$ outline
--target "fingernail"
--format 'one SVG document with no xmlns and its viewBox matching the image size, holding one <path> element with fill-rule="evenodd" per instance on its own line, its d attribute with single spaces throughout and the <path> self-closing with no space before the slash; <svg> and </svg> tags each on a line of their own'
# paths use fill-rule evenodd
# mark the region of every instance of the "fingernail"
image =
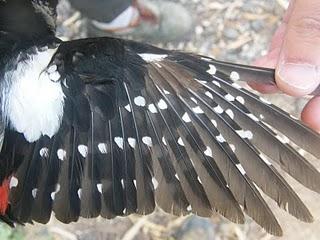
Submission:
<svg viewBox="0 0 320 240">
<path fill-rule="evenodd" d="M 280 64 L 277 70 L 277 84 L 280 89 L 285 92 L 291 95 L 296 96 L 301 96 L 312 93 L 316 89 L 320 82 L 320 75 L 318 66 L 307 64 L 288 63 Z"/>
</svg>

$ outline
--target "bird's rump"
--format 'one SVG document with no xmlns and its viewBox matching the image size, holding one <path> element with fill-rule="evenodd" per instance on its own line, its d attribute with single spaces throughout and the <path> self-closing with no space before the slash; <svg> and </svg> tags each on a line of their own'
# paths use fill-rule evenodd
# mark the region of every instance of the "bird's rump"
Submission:
<svg viewBox="0 0 320 240">
<path fill-rule="evenodd" d="M 219 62 L 210 58 L 184 53 L 164 50 L 130 41 L 106 38 L 70 41 L 60 44 L 48 67 L 56 65 L 60 77 L 56 82 L 61 85 L 65 97 L 63 117 L 59 131 L 51 138 L 43 136 L 34 142 L 25 141 L 22 133 L 12 130 L 6 130 L 2 152 L 1 179 L 11 176 L 16 184 L 11 184 L 10 195 L 10 213 L 21 222 L 38 221 L 46 224 L 53 210 L 57 219 L 63 222 L 75 221 L 80 217 L 96 217 L 100 215 L 109 218 L 135 213 L 142 214 L 151 213 L 157 205 L 167 212 L 177 215 L 184 215 L 192 212 L 201 216 L 210 217 L 216 212 L 237 223 L 244 222 L 243 211 L 269 232 L 281 236 L 282 230 L 272 212 L 260 194 L 258 187 L 277 202 L 279 206 L 302 221 L 311 222 L 313 217 L 294 191 L 272 164 L 276 164 L 301 183 L 316 192 L 320 192 L 320 173 L 289 144 L 289 139 L 315 156 L 319 157 L 320 136 L 286 113 L 265 100 L 249 92 L 235 82 L 239 80 L 272 82 L 273 72 L 265 69 Z"/>
</svg>

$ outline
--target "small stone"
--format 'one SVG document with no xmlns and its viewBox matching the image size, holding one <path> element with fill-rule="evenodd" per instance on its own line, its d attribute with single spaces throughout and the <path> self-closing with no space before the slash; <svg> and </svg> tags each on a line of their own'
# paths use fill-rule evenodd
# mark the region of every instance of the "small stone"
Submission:
<svg viewBox="0 0 320 240">
<path fill-rule="evenodd" d="M 227 38 L 231 40 L 233 40 L 237 39 L 239 35 L 238 31 L 232 28 L 226 28 L 223 33 L 223 35 Z"/>
</svg>

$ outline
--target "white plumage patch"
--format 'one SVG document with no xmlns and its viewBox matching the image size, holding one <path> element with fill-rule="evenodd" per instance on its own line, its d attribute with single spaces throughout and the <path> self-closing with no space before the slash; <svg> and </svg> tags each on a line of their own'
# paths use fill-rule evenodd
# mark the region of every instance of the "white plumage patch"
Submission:
<svg viewBox="0 0 320 240">
<path fill-rule="evenodd" d="M 82 157 L 86 158 L 88 154 L 88 147 L 85 145 L 78 145 L 78 149 L 79 153 L 83 156 Z"/>
<path fill-rule="evenodd" d="M 4 77 L 4 85 L 2 95 L 2 109 L 5 119 L 13 129 L 23 134 L 27 141 L 31 142 L 35 141 L 43 135 L 51 137 L 58 131 L 63 114 L 64 100 L 64 94 L 62 90 L 60 82 L 54 82 L 50 77 L 50 75 L 54 69 L 50 68 L 51 73 L 46 71 L 49 63 L 52 57 L 55 53 L 57 49 L 48 49 L 48 50 L 31 55 L 28 60 L 19 63 L 15 70 L 6 73 Z M 56 73 L 60 75 L 56 70 Z"/>
<path fill-rule="evenodd" d="M 212 149 L 211 148 L 207 146 L 206 148 L 206 152 L 205 150 L 204 153 L 206 156 L 212 157 L 213 156 L 212 151 Z"/>
<path fill-rule="evenodd" d="M 136 139 L 134 138 L 129 137 L 128 140 L 128 144 L 129 142 L 130 147 L 134 149 L 136 146 Z"/>
<path fill-rule="evenodd" d="M 163 99 L 160 99 L 159 103 L 158 101 L 158 107 L 162 110 L 164 110 L 168 108 L 167 104 Z"/>
<path fill-rule="evenodd" d="M 115 136 L 114 141 L 120 149 L 123 149 L 124 146 L 122 145 L 124 144 L 123 139 L 122 137 L 116 137 Z"/>
<path fill-rule="evenodd" d="M 158 113 L 158 111 L 155 105 L 154 104 L 150 104 L 148 108 L 151 113 Z"/>
<path fill-rule="evenodd" d="M 98 146 L 98 148 L 101 154 L 107 154 L 107 144 L 103 143 L 99 143 Z"/>
<path fill-rule="evenodd" d="M 10 189 L 14 187 L 17 187 L 19 182 L 17 178 L 13 176 L 12 176 L 10 180 L 9 187 Z"/>
<path fill-rule="evenodd" d="M 55 188 L 55 191 L 51 193 L 51 199 L 54 200 L 55 199 L 55 195 L 59 192 L 61 188 L 60 184 L 57 184 Z"/>
<path fill-rule="evenodd" d="M 134 103 L 138 106 L 144 107 L 146 105 L 146 101 L 144 97 L 140 96 L 137 96 L 139 97 L 134 98 Z"/>
<path fill-rule="evenodd" d="M 145 136 L 142 138 L 142 142 L 147 145 L 147 146 L 152 147 L 152 141 L 151 137 L 147 136 Z"/>
<path fill-rule="evenodd" d="M 233 81 L 237 81 L 240 80 L 240 76 L 238 72 L 232 71 L 230 75 L 230 79 Z"/>
<path fill-rule="evenodd" d="M 184 122 L 188 123 L 192 121 L 191 120 L 188 114 L 189 113 L 185 113 L 182 118 Z"/>
<path fill-rule="evenodd" d="M 66 151 L 62 149 L 58 149 L 57 151 L 57 155 L 59 160 L 64 161 L 67 156 L 67 155 Z"/>
<path fill-rule="evenodd" d="M 207 73 L 212 74 L 210 75 L 215 75 L 217 70 L 215 66 L 211 64 L 209 64 L 209 70 L 208 68 Z"/>
<path fill-rule="evenodd" d="M 159 54 L 145 53 L 141 53 L 143 54 L 138 54 L 143 60 L 149 63 L 154 62 L 160 61 L 166 58 L 169 55 L 163 54 Z"/>
</svg>

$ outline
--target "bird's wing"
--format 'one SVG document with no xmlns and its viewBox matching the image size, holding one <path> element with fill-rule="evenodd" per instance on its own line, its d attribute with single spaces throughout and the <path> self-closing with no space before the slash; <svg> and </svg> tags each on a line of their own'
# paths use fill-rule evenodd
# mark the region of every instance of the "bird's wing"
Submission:
<svg viewBox="0 0 320 240">
<path fill-rule="evenodd" d="M 167 212 L 182 216 L 191 212 L 208 218 L 217 212 L 234 222 L 244 223 L 243 211 L 270 233 L 281 236 L 282 230 L 272 212 L 260 194 L 259 189 L 276 201 L 279 206 L 300 220 L 311 222 L 313 217 L 298 196 L 273 165 L 278 165 L 296 180 L 316 192 L 320 192 L 320 173 L 289 144 L 289 139 L 297 145 L 315 156 L 320 157 L 320 136 L 282 110 L 238 85 L 237 79 L 272 82 L 272 71 L 218 62 L 209 58 L 178 52 L 167 51 L 143 44 L 110 38 L 99 38 L 61 43 L 48 67 L 52 67 L 54 84 L 60 85 L 63 92 L 63 113 L 61 118 L 56 118 L 61 127 L 51 137 L 41 136 L 33 142 L 27 142 L 30 130 L 25 129 L 18 132 L 13 128 L 6 130 L 2 151 L 2 179 L 11 176 L 10 202 L 12 215 L 22 222 L 37 221 L 46 224 L 53 210 L 57 219 L 65 223 L 77 221 L 79 217 L 96 217 L 100 215 L 107 218 L 135 213 L 142 214 L 151 213 L 157 205 Z"/>
</svg>

